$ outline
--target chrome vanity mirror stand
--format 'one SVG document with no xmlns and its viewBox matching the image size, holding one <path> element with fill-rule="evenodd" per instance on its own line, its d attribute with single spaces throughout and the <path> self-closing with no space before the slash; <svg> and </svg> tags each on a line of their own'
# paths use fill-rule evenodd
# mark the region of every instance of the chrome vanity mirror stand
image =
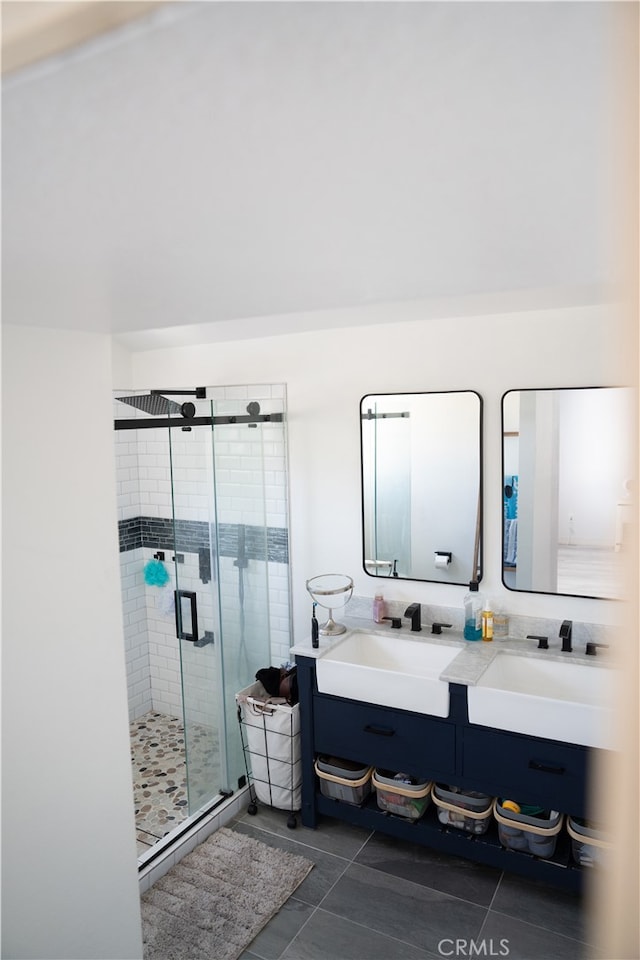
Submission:
<svg viewBox="0 0 640 960">
<path fill-rule="evenodd" d="M 347 631 L 345 625 L 336 623 L 333 618 L 333 610 L 346 605 L 351 598 L 353 593 L 354 583 L 351 577 L 341 574 L 327 574 L 317 576 L 306 581 L 306 589 L 316 604 L 323 607 L 329 611 L 328 621 L 320 626 L 319 633 L 324 636 L 337 636 Z"/>
</svg>

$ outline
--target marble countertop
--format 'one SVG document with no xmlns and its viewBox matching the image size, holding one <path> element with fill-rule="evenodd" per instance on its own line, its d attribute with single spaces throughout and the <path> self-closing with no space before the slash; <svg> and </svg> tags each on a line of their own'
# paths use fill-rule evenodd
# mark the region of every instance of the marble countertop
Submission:
<svg viewBox="0 0 640 960">
<path fill-rule="evenodd" d="M 550 648 L 546 650 L 538 649 L 537 639 L 508 639 L 489 642 L 477 641 L 473 642 L 465 641 L 460 632 L 444 628 L 442 635 L 434 635 L 424 625 L 421 632 L 413 632 L 405 625 L 400 629 L 395 629 L 358 618 L 343 616 L 339 619 L 350 632 L 356 631 L 397 638 L 418 643 L 425 642 L 459 648 L 459 652 L 439 677 L 441 681 L 469 686 L 474 686 L 497 654 L 501 651 L 508 651 L 523 657 L 594 666 L 611 666 L 611 658 L 601 652 L 597 656 L 587 655 L 576 649 L 570 653 L 562 653 L 558 640 L 550 639 Z M 318 649 L 313 649 L 310 638 L 291 647 L 291 656 L 303 656 L 315 659 L 322 656 L 350 633 L 344 633 L 334 637 L 320 636 Z"/>
</svg>

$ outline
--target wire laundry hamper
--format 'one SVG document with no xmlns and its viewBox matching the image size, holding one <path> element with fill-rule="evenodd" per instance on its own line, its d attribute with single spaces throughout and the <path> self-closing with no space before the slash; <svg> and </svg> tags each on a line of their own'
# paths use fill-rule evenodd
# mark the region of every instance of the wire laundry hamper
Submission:
<svg viewBox="0 0 640 960">
<path fill-rule="evenodd" d="M 299 704 L 290 705 L 278 698 L 271 698 L 260 682 L 256 682 L 236 694 L 241 739 L 251 799 L 248 811 L 253 816 L 257 811 L 256 799 L 269 806 L 290 812 L 287 825 L 290 829 L 296 828 L 297 820 L 295 814 L 301 807 L 301 792 L 300 723 Z"/>
</svg>

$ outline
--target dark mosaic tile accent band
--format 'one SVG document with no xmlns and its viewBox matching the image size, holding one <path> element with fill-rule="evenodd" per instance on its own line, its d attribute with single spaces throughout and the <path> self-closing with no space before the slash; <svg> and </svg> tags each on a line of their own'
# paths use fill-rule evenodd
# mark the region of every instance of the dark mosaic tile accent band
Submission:
<svg viewBox="0 0 640 960">
<path fill-rule="evenodd" d="M 215 545 L 216 527 L 205 522 L 177 520 L 175 526 L 175 540 L 173 520 L 166 518 L 140 516 L 119 522 L 119 541 L 121 553 L 142 547 L 187 553 L 197 553 L 202 549 L 209 549 L 210 539 Z M 217 525 L 219 556 L 238 558 L 241 526 L 244 526 L 244 549 L 246 558 L 250 560 L 264 560 L 266 555 L 268 562 L 288 563 L 288 532 L 287 528 L 231 524 Z"/>
<path fill-rule="evenodd" d="M 130 550 L 135 549 L 142 545 L 141 530 L 141 517 L 136 517 L 130 519 L 119 521 L 119 536 L 120 552 L 124 552 Z"/>
</svg>

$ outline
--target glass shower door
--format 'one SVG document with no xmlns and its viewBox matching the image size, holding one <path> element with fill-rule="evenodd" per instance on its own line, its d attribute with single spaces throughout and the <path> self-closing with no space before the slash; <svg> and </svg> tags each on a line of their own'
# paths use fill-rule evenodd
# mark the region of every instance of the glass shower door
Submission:
<svg viewBox="0 0 640 960">
<path fill-rule="evenodd" d="M 212 427 L 207 425 L 185 427 L 185 421 L 181 419 L 169 429 L 169 439 L 175 570 L 175 632 L 179 642 L 189 814 L 192 815 L 227 787 L 222 701 L 223 693 L 221 681 L 219 607 L 211 545 L 211 531 L 215 523 L 212 466 Z M 210 401 L 198 401 L 197 416 L 210 416 Z"/>
<path fill-rule="evenodd" d="M 179 639 L 189 805 L 191 815 L 220 792 L 237 790 L 245 773 L 235 694 L 255 681 L 257 670 L 271 665 L 272 631 L 288 619 L 288 601 L 282 601 L 283 610 L 271 609 L 274 596 L 288 597 L 288 571 L 286 565 L 286 504 L 282 479 L 286 473 L 285 437 L 283 415 L 284 400 L 269 399 L 270 415 L 261 417 L 259 402 L 240 399 L 196 400 L 195 418 L 207 418 L 209 423 L 187 426 L 182 418 L 170 430 L 171 487 L 175 550 L 176 606 L 175 629 Z"/>
<path fill-rule="evenodd" d="M 281 582 L 275 560 L 280 559 L 282 528 L 272 525 L 281 521 L 287 507 L 277 502 L 279 494 L 274 476 L 285 473 L 284 427 L 282 420 L 282 403 L 270 399 L 269 410 L 280 414 L 280 420 L 263 420 L 257 413 L 255 422 L 246 422 L 248 409 L 260 408 L 256 401 L 223 399 L 216 401 L 213 454 L 217 511 L 216 546 L 220 607 L 220 617 L 225 736 L 228 747 L 227 767 L 230 785 L 234 790 L 245 772 L 236 707 L 235 694 L 255 681 L 257 670 L 272 665 L 271 638 L 278 625 L 277 597 L 288 593 L 288 581 Z M 278 522 L 278 508 L 283 514 Z"/>
</svg>

